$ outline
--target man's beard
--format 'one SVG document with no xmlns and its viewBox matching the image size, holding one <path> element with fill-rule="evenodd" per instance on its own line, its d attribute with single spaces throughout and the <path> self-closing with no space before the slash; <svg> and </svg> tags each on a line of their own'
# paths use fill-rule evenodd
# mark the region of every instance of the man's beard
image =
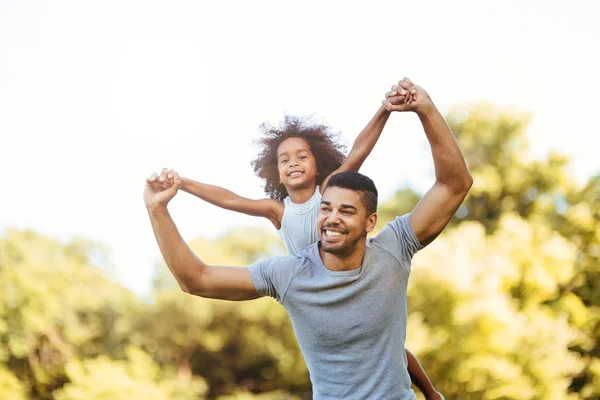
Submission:
<svg viewBox="0 0 600 400">
<path fill-rule="evenodd" d="M 364 239 L 367 233 L 359 236 L 353 240 L 347 237 L 341 244 L 330 245 L 321 240 L 321 248 L 324 252 L 332 254 L 338 256 L 344 256 L 350 254 L 354 249 L 359 241 Z"/>
</svg>

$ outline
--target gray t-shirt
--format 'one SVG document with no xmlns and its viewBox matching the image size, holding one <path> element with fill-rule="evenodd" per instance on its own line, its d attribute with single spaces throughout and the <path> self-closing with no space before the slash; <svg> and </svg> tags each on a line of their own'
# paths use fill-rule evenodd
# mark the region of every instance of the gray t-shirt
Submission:
<svg viewBox="0 0 600 400">
<path fill-rule="evenodd" d="M 311 377 L 314 399 L 345 399 L 410 400 L 415 398 L 407 368 L 405 342 L 407 318 L 406 297 L 412 257 L 421 247 L 413 231 L 407 214 L 387 224 L 376 237 L 368 239 L 362 266 L 358 270 L 346 271 L 332 271 L 327 269 L 320 258 L 318 242 L 309 246 L 295 256 L 276 257 L 254 263 L 249 268 L 254 286 L 260 295 L 273 297 L 284 306 L 289 315 Z"/>
</svg>

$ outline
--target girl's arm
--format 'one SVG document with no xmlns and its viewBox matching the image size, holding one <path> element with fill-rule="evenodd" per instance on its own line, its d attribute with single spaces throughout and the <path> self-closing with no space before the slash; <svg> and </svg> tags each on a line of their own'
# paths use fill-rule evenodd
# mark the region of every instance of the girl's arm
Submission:
<svg viewBox="0 0 600 400">
<path fill-rule="evenodd" d="M 282 202 L 271 199 L 254 200 L 242 197 L 228 190 L 218 186 L 202 183 L 186 178 L 182 178 L 182 190 L 212 204 L 225 209 L 242 213 L 253 216 L 263 217 L 269 219 L 277 229 L 280 229 L 284 206 Z"/>
<path fill-rule="evenodd" d="M 405 349 L 406 354 L 407 358 L 407 369 L 412 381 L 421 391 L 427 400 L 434 400 L 445 399 L 434 387 L 425 371 L 415 356 L 407 349 Z"/>
</svg>

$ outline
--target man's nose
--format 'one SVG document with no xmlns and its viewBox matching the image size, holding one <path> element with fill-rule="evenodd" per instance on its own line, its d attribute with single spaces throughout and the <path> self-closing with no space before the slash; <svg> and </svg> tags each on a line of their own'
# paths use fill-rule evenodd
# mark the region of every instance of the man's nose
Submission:
<svg viewBox="0 0 600 400">
<path fill-rule="evenodd" d="M 328 214 L 327 219 L 328 224 L 336 225 L 339 224 L 340 219 L 339 218 L 339 213 L 335 210 L 333 210 Z"/>
</svg>

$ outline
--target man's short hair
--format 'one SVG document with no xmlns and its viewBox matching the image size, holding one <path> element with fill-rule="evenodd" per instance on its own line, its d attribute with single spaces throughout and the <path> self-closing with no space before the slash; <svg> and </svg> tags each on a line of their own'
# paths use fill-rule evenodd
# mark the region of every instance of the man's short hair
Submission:
<svg viewBox="0 0 600 400">
<path fill-rule="evenodd" d="M 337 187 L 351 190 L 359 192 L 364 206 L 368 215 L 377 212 L 378 192 L 374 183 L 370 178 L 357 172 L 347 171 L 333 175 L 327 184 L 327 188 L 332 187 Z"/>
</svg>

